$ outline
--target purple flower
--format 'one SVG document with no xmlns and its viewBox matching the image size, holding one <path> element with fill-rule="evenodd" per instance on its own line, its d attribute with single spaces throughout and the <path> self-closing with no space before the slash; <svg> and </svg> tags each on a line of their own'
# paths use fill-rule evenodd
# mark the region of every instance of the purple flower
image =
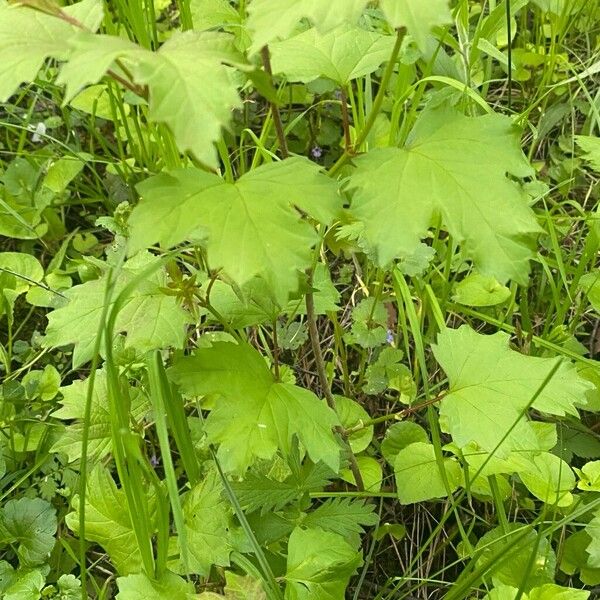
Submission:
<svg viewBox="0 0 600 600">
<path fill-rule="evenodd" d="M 387 332 L 386 340 L 388 344 L 393 344 L 394 340 L 394 335 L 392 331 L 393 330 L 388 329 Z"/>
<path fill-rule="evenodd" d="M 157 467 L 159 464 L 159 459 L 153 454 L 150 458 L 150 462 L 153 467 Z"/>
<path fill-rule="evenodd" d="M 320 158 L 323 154 L 323 150 L 321 147 L 317 146 L 316 146 L 311 149 L 311 153 L 312 157 L 316 159 Z"/>
</svg>

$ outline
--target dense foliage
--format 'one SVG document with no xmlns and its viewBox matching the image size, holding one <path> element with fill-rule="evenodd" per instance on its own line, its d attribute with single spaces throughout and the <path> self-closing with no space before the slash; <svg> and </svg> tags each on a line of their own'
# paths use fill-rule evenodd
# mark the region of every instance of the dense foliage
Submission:
<svg viewBox="0 0 600 600">
<path fill-rule="evenodd" d="M 312 600 L 429 598 L 507 600 L 582 600 L 596 596 L 600 578 L 600 299 L 598 184 L 600 173 L 600 7 L 597 0 L 95 0 L 59 5 L 53 0 L 0 1 L 0 446 L 0 596 L 9 600 L 114 598 L 121 600 L 248 599 Z"/>
</svg>

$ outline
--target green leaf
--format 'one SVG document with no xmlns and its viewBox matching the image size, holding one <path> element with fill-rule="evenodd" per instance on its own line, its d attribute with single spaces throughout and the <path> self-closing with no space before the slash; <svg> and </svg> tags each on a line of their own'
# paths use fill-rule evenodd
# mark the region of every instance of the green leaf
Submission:
<svg viewBox="0 0 600 600">
<path fill-rule="evenodd" d="M 600 491 L 600 461 L 590 461 L 584 465 L 581 469 L 574 468 L 580 478 L 577 484 L 578 488 L 585 491 Z"/>
<path fill-rule="evenodd" d="M 481 537 L 476 546 L 476 551 L 481 550 L 477 562 L 477 567 L 491 566 L 486 575 L 486 579 L 490 578 L 495 585 L 508 585 L 520 588 L 525 581 L 525 591 L 529 592 L 532 588 L 554 582 L 554 573 L 556 565 L 556 556 L 547 538 L 541 537 L 528 525 L 523 525 L 519 523 L 509 523 L 506 532 L 501 526 L 493 529 Z M 536 556 L 535 561 L 530 569 L 530 558 L 534 551 Z M 490 566 L 490 558 L 501 553 Z M 517 542 L 521 535 L 525 538 Z"/>
<path fill-rule="evenodd" d="M 158 581 L 152 580 L 144 574 L 131 574 L 125 577 L 119 577 L 117 581 L 119 592 L 116 597 L 116 600 L 192 600 L 197 597 L 192 583 L 186 581 L 173 573 L 167 572 Z"/>
<path fill-rule="evenodd" d="M 218 456 L 224 471 L 244 472 L 257 458 L 271 459 L 278 447 L 285 454 L 291 451 L 292 437 L 296 435 L 305 448 L 313 462 L 322 461 L 335 471 L 339 470 L 340 448 L 331 429 L 340 423 L 334 412 L 310 391 L 293 385 L 276 382 L 259 353 L 249 345 L 219 342 L 210 347 L 197 350 L 193 356 L 179 359 L 169 371 L 170 378 L 188 395 L 220 394 L 222 398 L 217 401 L 207 420 L 205 429 L 210 442 L 219 443 Z"/>
<path fill-rule="evenodd" d="M 406 27 L 409 33 L 414 39 L 421 51 L 426 48 L 427 38 L 434 26 L 445 25 L 452 21 L 448 4 L 448 0 L 380 0 L 381 7 L 387 19 L 394 28 Z"/>
<path fill-rule="evenodd" d="M 44 62 L 49 57 L 64 60 L 70 55 L 69 40 L 79 32 L 77 28 L 60 19 L 26 7 L 5 4 L 0 6 L 0 102 L 6 102 L 22 82 L 33 82 Z M 64 12 L 78 18 L 88 15 L 96 25 L 98 11 L 102 12 L 102 3 L 97 0 L 85 0 L 76 5 L 63 8 Z"/>
<path fill-rule="evenodd" d="M 393 36 L 386 36 L 346 24 L 322 35 L 315 27 L 284 41 L 271 44 L 272 68 L 274 73 L 286 75 L 288 80 L 308 83 L 320 77 L 324 77 L 344 86 L 352 80 L 373 72 L 385 61 L 389 58 L 395 43 Z"/>
<path fill-rule="evenodd" d="M 357 402 L 343 396 L 335 395 L 336 411 L 342 425 L 345 429 L 350 429 L 358 425 L 363 425 L 370 420 L 370 416 L 362 406 Z M 352 451 L 356 454 L 365 450 L 370 444 L 373 437 L 373 426 L 368 426 L 350 434 L 348 438 Z"/>
<path fill-rule="evenodd" d="M 340 535 L 355 548 L 360 547 L 360 535 L 364 533 L 364 526 L 372 526 L 378 522 L 378 517 L 374 512 L 374 505 L 346 498 L 327 500 L 313 511 L 307 514 L 302 522 L 303 526 L 311 528 L 317 527 Z"/>
<path fill-rule="evenodd" d="M 318 528 L 303 529 L 297 526 L 290 536 L 288 548 L 287 570 L 285 577 L 287 584 L 285 594 L 285 600 L 344 600 L 345 592 L 350 577 L 362 563 L 361 555 L 341 536 Z"/>
<path fill-rule="evenodd" d="M 590 538 L 590 542 L 586 549 L 589 556 L 587 563 L 588 566 L 594 569 L 600 569 L 600 516 L 597 512 L 596 515 L 588 524 L 585 528 L 585 532 Z"/>
<path fill-rule="evenodd" d="M 232 6 L 228 0 L 190 0 L 190 8 L 194 30 L 203 31 L 232 24 L 239 26 L 242 20 L 239 12 Z"/>
<path fill-rule="evenodd" d="M 429 439 L 428 435 L 424 428 L 414 422 L 406 421 L 404 422 L 396 423 L 387 429 L 384 439 L 381 444 L 381 452 L 385 459 L 392 465 L 395 463 L 395 459 L 399 452 L 411 444 L 419 442 L 424 443 L 428 443 Z"/>
<path fill-rule="evenodd" d="M 55 541 L 54 536 L 57 529 L 56 510 L 47 502 L 38 498 L 28 498 L 24 497 L 17 500 L 9 500 L 0 511 L 0 545 L 18 543 L 17 553 L 21 567 L 35 566 L 45 563 L 54 546 Z"/>
<path fill-rule="evenodd" d="M 456 285 L 454 290 L 453 301 L 463 305 L 479 307 L 488 306 L 493 306 L 501 304 L 510 298 L 511 294 L 510 290 L 506 286 L 499 284 L 494 277 L 487 277 L 477 273 L 473 273 L 465 278 Z"/>
<path fill-rule="evenodd" d="M 365 491 L 375 493 L 380 492 L 383 480 L 383 474 L 381 465 L 378 460 L 370 456 L 362 455 L 356 457 L 356 462 L 363 481 Z M 340 473 L 340 479 L 357 486 L 354 474 L 350 468 L 343 468 Z"/>
<path fill-rule="evenodd" d="M 448 492 L 452 492 L 462 483 L 462 475 L 460 466 L 454 458 L 443 458 L 443 464 L 449 487 L 447 490 L 436 459 L 434 445 L 427 443 L 415 442 L 402 449 L 397 453 L 394 465 L 398 497 L 402 504 L 410 504 L 436 498 L 446 497 Z"/>
<path fill-rule="evenodd" d="M 42 571 L 37 569 L 29 570 L 21 570 L 13 571 L 9 564 L 1 561 L 11 571 L 2 573 L 1 578 L 8 580 L 8 585 L 0 587 L 3 600 L 38 600 L 41 596 L 41 591 L 45 583 L 45 577 Z"/>
<path fill-rule="evenodd" d="M 283 481 L 274 480 L 264 475 L 250 472 L 246 474 L 243 481 L 231 483 L 241 506 L 248 514 L 260 510 L 260 514 L 264 515 L 279 510 L 288 504 L 300 498 L 306 493 L 323 489 L 330 482 L 331 470 L 322 464 L 314 465 L 307 463 L 302 466 L 299 476 L 291 475 Z"/>
<path fill-rule="evenodd" d="M 598 270 L 585 274 L 579 279 L 578 286 L 580 289 L 584 290 L 590 303 L 597 312 L 600 312 L 600 271 Z"/>
<path fill-rule="evenodd" d="M 504 456 L 512 450 L 531 451 L 539 447 L 535 432 L 525 417 L 520 417 L 555 364 L 557 359 L 526 356 L 508 348 L 509 336 L 501 332 L 488 336 L 479 334 L 465 325 L 456 330 L 447 329 L 438 335 L 438 343 L 433 349 L 437 360 L 449 377 L 449 392 L 440 402 L 440 418 L 456 443 L 462 448 L 473 441 L 482 449 L 491 452 L 506 437 L 497 452 L 497 456 Z M 578 415 L 576 405 L 586 405 L 586 393 L 591 387 L 587 381 L 580 377 L 573 365 L 563 362 L 552 378 L 533 403 L 532 408 L 553 415 Z"/>
<path fill-rule="evenodd" d="M 575 486 L 575 476 L 567 463 L 554 454 L 544 452 L 529 460 L 529 465 L 520 471 L 519 475 L 524 484 L 534 496 L 546 503 L 563 507 L 570 506 L 574 500 L 571 491 Z"/>
<path fill-rule="evenodd" d="M 589 554 L 586 550 L 592 541 L 590 535 L 584 530 L 580 530 L 566 538 L 562 548 L 560 570 L 569 575 L 573 575 L 578 571 L 580 572 L 579 577 L 584 584 L 596 586 L 600 581 L 600 568 L 593 568 L 588 565 Z"/>
<path fill-rule="evenodd" d="M 148 86 L 150 120 L 165 123 L 173 132 L 178 148 L 183 152 L 189 151 L 205 164 L 217 167 L 217 156 L 213 144 L 220 139 L 221 129 L 230 123 L 232 110 L 241 106 L 235 83 L 226 65 L 242 66 L 243 60 L 234 47 L 234 38 L 226 33 L 187 31 L 174 33 L 156 52 L 150 52 L 120 37 L 91 35 L 82 32 L 72 40 L 73 54 L 69 62 L 62 68 L 58 82 L 67 86 L 66 101 L 72 99 L 85 85 L 97 82 L 114 64 L 117 59 L 127 65 L 136 84 Z"/>
<path fill-rule="evenodd" d="M 87 540 L 97 542 L 109 555 L 117 570 L 121 574 L 137 573 L 141 571 L 142 565 L 141 556 L 127 506 L 125 492 L 117 488 L 115 483 L 107 468 L 98 465 L 89 473 L 86 484 L 85 513 L 85 535 Z M 72 503 L 75 511 L 68 514 L 66 520 L 67 526 L 77 534 L 79 530 L 79 496 L 75 496 Z"/>
<path fill-rule="evenodd" d="M 596 172 L 600 172 L 600 138 L 592 136 L 586 136 L 578 135 L 573 137 L 576 143 L 583 152 L 583 158 Z"/>
<path fill-rule="evenodd" d="M 57 394 L 59 390 L 61 381 L 59 373 L 53 365 L 49 364 L 42 370 L 37 370 L 29 371 L 22 381 L 22 385 L 25 387 L 27 396 L 29 399 L 39 398 L 43 401 L 48 401 L 53 399 Z"/>
<path fill-rule="evenodd" d="M 300 20 L 306 18 L 321 31 L 325 32 L 345 23 L 356 24 L 369 0 L 331 0 L 327 2 L 320 0 L 252 0 L 248 8 L 249 16 L 247 22 L 247 27 L 252 36 L 252 44 L 249 52 L 255 53 L 264 46 L 277 39 L 287 39 L 293 31 Z"/>
<path fill-rule="evenodd" d="M 203 480 L 198 484 L 185 496 L 182 508 L 184 517 L 186 540 L 188 551 L 188 565 L 191 573 L 207 576 L 212 565 L 229 566 L 229 558 L 232 548 L 229 531 L 231 511 L 228 501 L 223 497 L 223 489 L 218 473 L 212 469 Z"/>
<path fill-rule="evenodd" d="M 553 583 L 549 583 L 533 589 L 529 592 L 529 600 L 587 600 L 590 595 L 589 591 L 582 590 L 560 586 Z"/>
<path fill-rule="evenodd" d="M 182 347 L 185 337 L 185 327 L 191 318 L 178 304 L 174 297 L 165 295 L 161 290 L 166 284 L 166 275 L 162 269 L 155 271 L 142 280 L 128 296 L 116 320 L 115 333 L 126 333 L 125 347 L 141 352 L 170 346 Z M 47 348 L 74 344 L 73 367 L 77 367 L 91 360 L 104 306 L 107 274 L 98 279 L 75 286 L 63 293 L 69 300 L 67 305 L 48 314 L 48 325 L 43 343 Z M 117 276 L 113 298 L 113 302 L 121 290 L 138 275 L 159 260 L 143 253 L 128 261 Z"/>
<path fill-rule="evenodd" d="M 0 255 L 0 273 L 6 273 L 14 276 L 16 285 L 13 290 L 18 294 L 25 292 L 37 283 L 42 281 L 44 274 L 43 268 L 37 259 L 33 256 L 28 254 L 17 252 L 2 252 Z"/>
<path fill-rule="evenodd" d="M 84 419 L 89 379 L 76 381 L 60 389 L 64 398 L 60 401 L 61 408 L 54 412 L 51 416 L 66 421 L 72 421 L 51 448 L 50 452 L 64 452 L 71 463 L 81 458 L 83 434 L 85 427 Z M 112 434 L 106 372 L 102 370 L 97 370 L 92 396 L 89 422 L 88 427 L 88 457 L 96 462 L 104 458 L 110 453 L 112 445 Z M 129 413 L 133 428 L 139 424 L 148 411 L 149 407 L 148 399 L 139 388 L 129 387 L 128 392 L 131 402 Z"/>
<path fill-rule="evenodd" d="M 522 153 L 510 119 L 496 114 L 474 117 L 466 117 L 446 108 L 428 110 L 421 114 L 405 148 L 382 148 L 373 150 L 355 160 L 358 167 L 350 182 L 355 190 L 350 212 L 363 224 L 365 240 L 372 249 L 380 266 L 384 267 L 394 259 L 412 255 L 432 223 L 435 214 L 440 213 L 445 226 L 483 275 L 494 276 L 500 283 L 512 278 L 525 285 L 529 268 L 528 260 L 534 255 L 525 241 L 540 230 L 525 194 L 506 174 L 519 178 L 532 176 L 533 172 Z M 480 194 L 483 180 L 487 194 Z"/>
<path fill-rule="evenodd" d="M 244 175 L 234 184 L 227 183 L 215 175 L 193 169 L 180 170 L 156 176 L 137 186 L 142 198 L 130 218 L 132 252 L 158 242 L 167 249 L 186 240 L 206 240 L 209 265 L 215 270 L 221 267 L 240 287 L 258 275 L 267 281 L 281 303 L 287 302 L 287 294 L 298 288 L 298 271 L 308 268 L 312 261 L 312 248 L 319 240 L 314 227 L 301 217 L 295 206 L 324 223 L 331 222 L 341 205 L 334 182 L 319 171 L 320 167 L 303 158 L 294 158 L 265 165 Z"/>
</svg>

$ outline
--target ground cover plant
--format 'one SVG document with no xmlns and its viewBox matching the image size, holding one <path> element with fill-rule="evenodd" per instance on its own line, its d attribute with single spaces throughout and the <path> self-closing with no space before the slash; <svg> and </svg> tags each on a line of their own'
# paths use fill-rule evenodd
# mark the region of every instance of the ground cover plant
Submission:
<svg viewBox="0 0 600 600">
<path fill-rule="evenodd" d="M 598 597 L 600 582 L 600 297 L 598 183 L 600 172 L 600 9 L 597 0 L 90 0 L 61 4 L 51 0 L 0 1 L 0 597 L 12 600 L 95 598 L 127 600 L 241 599 L 268 600 L 404 599 L 575 600 Z"/>
</svg>

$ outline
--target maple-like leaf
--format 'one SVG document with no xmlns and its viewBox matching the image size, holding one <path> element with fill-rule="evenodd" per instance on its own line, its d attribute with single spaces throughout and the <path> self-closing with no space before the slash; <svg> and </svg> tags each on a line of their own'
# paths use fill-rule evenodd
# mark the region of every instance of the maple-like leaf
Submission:
<svg viewBox="0 0 600 600">
<path fill-rule="evenodd" d="M 19 5 L 0 4 L 0 102 L 6 102 L 22 82 L 32 82 L 46 59 L 50 57 L 61 60 L 67 59 L 71 51 L 70 40 L 79 33 L 78 28 L 56 17 Z M 85 0 L 70 7 L 62 7 L 63 11 L 93 29 L 97 28 L 102 18 L 102 3 L 98 0 Z"/>
<path fill-rule="evenodd" d="M 118 72 L 125 65 L 135 84 L 148 87 L 149 117 L 153 121 L 166 123 L 173 132 L 178 148 L 183 152 L 189 151 L 205 164 L 217 167 L 217 156 L 213 145 L 220 137 L 222 128 L 230 123 L 232 110 L 241 105 L 236 85 L 227 65 L 244 66 L 243 57 L 235 50 L 233 35 L 215 32 L 186 31 L 174 33 L 155 53 L 116 36 L 99 36 L 81 32 L 71 40 L 72 57 L 63 67 L 57 82 L 66 85 L 66 101 L 70 99 L 86 85 L 97 82 L 111 68 Z M 122 64 L 114 65 L 118 58 Z"/>
<path fill-rule="evenodd" d="M 285 74 L 290 81 L 309 82 L 320 77 L 326 77 L 344 86 L 352 80 L 374 71 L 389 58 L 394 44 L 394 36 L 386 36 L 346 24 L 324 34 L 320 33 L 317 28 L 312 28 L 289 39 L 271 44 L 272 72 Z"/>
<path fill-rule="evenodd" d="M 125 348 L 134 348 L 140 352 L 171 346 L 178 347 L 183 345 L 185 334 L 185 326 L 190 320 L 189 316 L 178 304 L 174 297 L 165 295 L 160 289 L 166 285 L 166 277 L 163 269 L 155 271 L 143 279 L 127 297 L 117 317 L 114 334 L 126 332 Z M 105 303 L 106 273 L 102 278 L 78 285 L 64 292 L 69 301 L 67 305 L 49 313 L 44 346 L 53 347 L 74 344 L 73 361 L 74 369 L 91 359 Z M 118 276 L 111 304 L 128 283 L 145 270 L 151 268 L 156 259 L 147 254 L 141 254 L 133 258 L 124 265 Z"/>
<path fill-rule="evenodd" d="M 395 28 L 406 27 L 408 32 L 414 39 L 420 49 L 425 49 L 427 38 L 434 26 L 443 25 L 451 23 L 451 16 L 447 0 L 381 0 L 380 5 L 390 24 Z"/>
<path fill-rule="evenodd" d="M 380 265 L 385 266 L 393 259 L 412 255 L 427 231 L 435 214 L 441 213 L 443 224 L 483 274 L 495 276 L 501 283 L 511 278 L 526 284 L 532 251 L 527 244 L 528 236 L 540 231 L 527 197 L 516 182 L 508 178 L 507 174 L 517 178 L 531 177 L 534 173 L 521 151 L 510 118 L 494 114 L 477 117 L 466 117 L 448 108 L 426 110 L 420 117 L 404 148 L 382 148 L 371 151 L 356 161 L 358 168 L 350 182 L 355 191 L 350 212 L 364 225 L 364 239 L 373 250 Z"/>
<path fill-rule="evenodd" d="M 117 487 L 107 468 L 97 465 L 87 476 L 85 506 L 85 536 L 87 540 L 96 542 L 102 546 L 109 555 L 119 573 L 123 575 L 140 572 L 142 567 L 142 560 L 126 502 L 125 492 Z M 66 522 L 69 528 L 78 534 L 79 528 L 79 496 L 75 496 L 73 503 L 75 511 L 66 515 Z"/>
<path fill-rule="evenodd" d="M 278 448 L 285 453 L 291 450 L 292 436 L 297 436 L 313 462 L 322 461 L 337 472 L 340 464 L 340 448 L 331 428 L 340 424 L 334 412 L 310 391 L 293 385 L 276 382 L 260 354 L 249 345 L 226 342 L 216 342 L 209 348 L 201 348 L 192 356 L 179 359 L 169 371 L 169 375 L 187 395 L 219 394 L 222 398 L 218 399 L 206 422 L 205 430 L 211 442 L 219 443 L 218 456 L 224 471 L 244 472 L 256 458 L 271 459 Z"/>
<path fill-rule="evenodd" d="M 217 472 L 213 470 L 186 495 L 182 506 L 188 554 L 188 567 L 191 573 L 207 576 L 212 565 L 229 566 L 229 558 L 232 548 L 229 531 L 231 510 L 228 502 L 223 496 L 223 488 Z"/>
<path fill-rule="evenodd" d="M 341 205 L 335 182 L 320 172 L 320 167 L 301 157 L 262 166 L 244 175 L 234 184 L 228 183 L 215 175 L 195 169 L 185 169 L 158 175 L 137 186 L 142 198 L 130 217 L 132 253 L 159 241 L 166 248 L 187 240 L 205 241 L 210 268 L 222 268 L 240 287 L 257 275 L 265 278 L 282 302 L 286 302 L 288 293 L 298 288 L 298 272 L 310 266 L 313 255 L 312 248 L 318 240 L 315 228 L 300 215 L 296 207 L 323 223 L 331 222 Z"/>
<path fill-rule="evenodd" d="M 532 452 L 539 447 L 535 431 L 525 415 L 521 416 L 556 363 L 556 359 L 526 356 L 508 348 L 509 336 L 501 332 L 491 335 L 480 335 L 466 325 L 456 329 L 447 329 L 440 333 L 434 351 L 435 357 L 449 377 L 449 391 L 440 404 L 440 415 L 456 444 L 463 447 L 472 442 L 485 451 L 492 451 L 505 438 L 499 451 L 499 456 L 506 456 L 510 450 Z M 573 365 L 564 361 L 530 407 L 552 415 L 578 415 L 576 406 L 586 406 L 586 393 L 592 389 L 592 384 L 580 376 Z"/>
<path fill-rule="evenodd" d="M 107 384 L 107 377 L 105 370 L 98 370 L 96 374 L 92 396 L 89 423 L 84 421 L 89 379 L 76 381 L 60 389 L 63 397 L 60 403 L 62 407 L 51 415 L 59 419 L 73 421 L 65 429 L 58 440 L 51 446 L 51 452 L 63 452 L 67 454 L 69 461 L 78 461 L 81 457 L 83 435 L 86 428 L 88 437 L 88 456 L 96 461 L 102 459 L 111 451 L 112 443 L 112 429 Z M 137 423 L 146 413 L 149 407 L 148 400 L 139 388 L 129 387 L 129 395 L 131 400 L 130 415 L 133 422 Z"/>
<path fill-rule="evenodd" d="M 256 52 L 275 39 L 287 39 L 301 19 L 306 18 L 321 31 L 325 32 L 343 23 L 356 23 L 369 0 L 253 0 L 248 7 L 248 14 L 247 27 L 252 35 L 252 44 L 249 51 Z"/>
</svg>

